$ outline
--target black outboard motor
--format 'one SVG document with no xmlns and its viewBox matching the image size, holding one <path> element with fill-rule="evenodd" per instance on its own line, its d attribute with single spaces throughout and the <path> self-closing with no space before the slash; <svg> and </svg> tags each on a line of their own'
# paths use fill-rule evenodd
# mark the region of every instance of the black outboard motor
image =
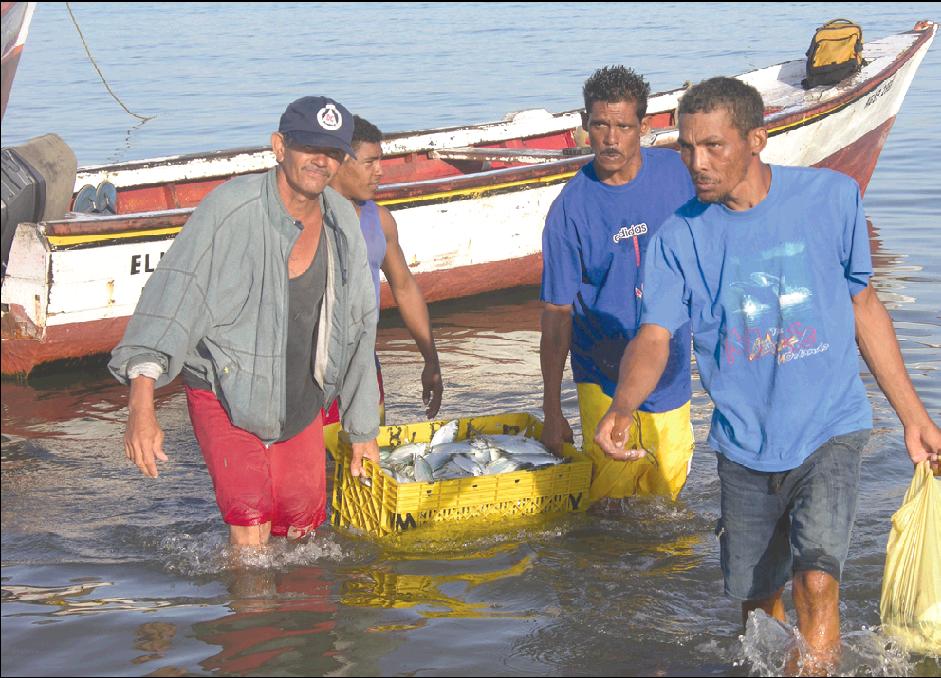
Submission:
<svg viewBox="0 0 941 678">
<path fill-rule="evenodd" d="M 11 246 L 17 225 L 23 222 L 36 222 L 62 218 L 70 207 L 77 171 L 77 161 L 74 153 L 60 137 L 54 134 L 47 134 L 30 140 L 19 146 L 0 150 L 0 159 L 2 163 L 2 186 L 0 192 L 2 199 L 2 229 L 0 233 L 0 253 L 2 257 L 2 272 L 5 277 Z"/>
</svg>

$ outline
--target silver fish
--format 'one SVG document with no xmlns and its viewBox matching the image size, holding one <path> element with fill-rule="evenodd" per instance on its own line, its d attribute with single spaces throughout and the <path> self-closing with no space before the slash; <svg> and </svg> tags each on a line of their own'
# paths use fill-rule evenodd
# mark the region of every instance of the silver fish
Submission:
<svg viewBox="0 0 941 678">
<path fill-rule="evenodd" d="M 511 455 L 522 454 L 551 454 L 546 447 L 537 440 L 520 435 L 495 435 L 490 437 L 493 444 L 501 450 Z"/>
<path fill-rule="evenodd" d="M 436 450 L 424 456 L 424 461 L 429 465 L 433 472 L 437 471 L 450 462 L 454 454 L 454 452 L 447 450 Z"/>
<path fill-rule="evenodd" d="M 500 451 L 494 448 L 487 447 L 483 448 L 474 448 L 472 452 L 467 456 L 471 457 L 477 464 L 486 465 L 501 457 Z"/>
<path fill-rule="evenodd" d="M 486 473 L 490 475 L 513 472 L 520 470 L 524 466 L 511 457 L 503 457 L 489 464 L 486 469 Z"/>
<path fill-rule="evenodd" d="M 513 460 L 521 464 L 527 464 L 535 468 L 552 465 L 561 464 L 563 460 L 547 453 L 536 454 L 530 453 L 521 453 L 512 455 Z"/>
<path fill-rule="evenodd" d="M 512 472 L 544 467 L 566 461 L 553 455 L 537 440 L 520 435 L 489 435 L 477 434 L 468 439 L 454 440 L 459 428 L 458 420 L 449 422 L 436 431 L 430 443 L 407 443 L 396 448 L 384 448 L 380 450 L 381 468 L 399 482 L 421 482 L 430 483 L 436 481 Z"/>
<path fill-rule="evenodd" d="M 470 446 L 475 449 L 488 449 L 493 447 L 493 443 L 490 438 L 482 435 L 471 438 L 467 441 Z"/>
<path fill-rule="evenodd" d="M 425 443 L 407 443 L 394 449 L 389 455 L 388 460 L 391 464 L 395 465 L 405 461 L 412 462 L 416 455 L 423 456 L 426 452 L 429 446 Z"/>
<path fill-rule="evenodd" d="M 414 476 L 416 481 L 428 483 L 434 482 L 433 469 L 425 459 L 421 457 L 416 457 L 414 467 Z"/>
<path fill-rule="evenodd" d="M 472 448 L 468 440 L 462 440 L 460 441 L 446 442 L 433 446 L 430 450 L 429 454 L 446 453 L 451 455 L 458 454 L 468 454 L 472 452 L 474 448 Z"/>
<path fill-rule="evenodd" d="M 453 442 L 457 434 L 458 428 L 458 420 L 454 420 L 449 422 L 436 431 L 432 438 L 430 445 L 433 447 L 442 443 Z"/>
<path fill-rule="evenodd" d="M 462 478 L 468 477 L 468 473 L 458 466 L 453 460 L 449 460 L 444 466 L 434 472 L 435 481 Z"/>
<path fill-rule="evenodd" d="M 483 475 L 483 470 L 481 466 L 472 459 L 465 455 L 455 455 L 452 460 L 457 466 L 468 474 L 474 476 L 478 476 Z"/>
<path fill-rule="evenodd" d="M 393 475 L 397 482 L 402 483 L 410 483 L 415 481 L 413 467 L 405 467 L 404 469 L 393 471 Z"/>
</svg>

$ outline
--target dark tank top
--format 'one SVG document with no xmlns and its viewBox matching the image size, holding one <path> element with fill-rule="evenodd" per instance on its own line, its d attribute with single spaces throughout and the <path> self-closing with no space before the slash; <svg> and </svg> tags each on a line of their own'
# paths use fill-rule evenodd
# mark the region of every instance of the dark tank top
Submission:
<svg viewBox="0 0 941 678">
<path fill-rule="evenodd" d="M 311 264 L 306 271 L 296 278 L 289 280 L 288 332 L 286 354 L 286 419 L 280 440 L 286 440 L 293 437 L 305 429 L 318 415 L 324 403 L 324 393 L 314 380 L 312 371 L 319 328 L 318 323 L 326 285 L 327 262 L 325 238 L 322 233 L 317 250 Z"/>
</svg>

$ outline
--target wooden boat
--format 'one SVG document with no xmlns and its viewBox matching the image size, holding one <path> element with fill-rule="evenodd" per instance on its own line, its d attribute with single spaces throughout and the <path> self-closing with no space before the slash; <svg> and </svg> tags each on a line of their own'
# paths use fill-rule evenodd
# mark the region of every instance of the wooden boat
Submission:
<svg viewBox="0 0 941 678">
<path fill-rule="evenodd" d="M 0 14 L 2 29 L 2 36 L 0 36 L 0 72 L 0 119 L 5 113 L 12 85 L 22 52 L 24 48 L 36 3 L 32 2 L 1 2 L 0 7 Z"/>
<path fill-rule="evenodd" d="M 566 181 L 591 159 L 590 150 L 580 145 L 580 110 L 557 113 L 530 109 L 489 124 L 391 134 L 382 140 L 384 179 L 377 200 L 394 212 L 408 263 L 429 302 L 540 282 L 541 233 L 546 212 Z M 275 163 L 269 148 L 253 148 L 80 168 L 74 188 L 116 188 L 116 214 L 68 213 L 63 220 L 18 224 L 2 289 L 2 374 L 28 374 L 37 364 L 109 352 L 118 341 L 148 277 L 196 205 L 209 191 L 235 175 L 264 171 Z M 897 112 L 938 27 L 934 22 L 920 22 L 910 31 L 867 43 L 863 70 L 836 86 L 802 90 L 805 60 L 787 62 L 737 76 L 763 92 L 770 141 L 763 158 L 772 163 L 833 168 L 854 177 L 865 191 Z M 683 88 L 651 96 L 648 107 L 653 130 L 643 144 L 660 146 L 676 143 L 676 110 Z M 382 307 L 393 304 L 387 286 L 383 284 Z"/>
</svg>

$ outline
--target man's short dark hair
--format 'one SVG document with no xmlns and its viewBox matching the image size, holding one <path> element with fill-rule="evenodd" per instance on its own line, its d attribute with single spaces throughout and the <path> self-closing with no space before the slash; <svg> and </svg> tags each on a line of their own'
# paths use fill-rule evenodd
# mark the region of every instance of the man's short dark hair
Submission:
<svg viewBox="0 0 941 678">
<path fill-rule="evenodd" d="M 584 83 L 583 92 L 586 113 L 590 113 L 594 102 L 614 103 L 619 102 L 634 102 L 639 121 L 646 115 L 647 103 L 650 87 L 643 77 L 631 69 L 620 65 L 603 67 L 595 71 Z"/>
<path fill-rule="evenodd" d="M 764 105 L 761 95 L 756 88 L 737 79 L 725 77 L 715 77 L 703 81 L 691 87 L 680 100 L 678 114 L 708 113 L 722 107 L 729 112 L 733 125 L 739 132 L 743 138 L 752 130 L 764 126 Z"/>
<path fill-rule="evenodd" d="M 357 115 L 353 115 L 354 127 L 351 144 L 356 147 L 363 143 L 381 143 L 382 135 L 381 131 L 373 124 Z"/>
</svg>

